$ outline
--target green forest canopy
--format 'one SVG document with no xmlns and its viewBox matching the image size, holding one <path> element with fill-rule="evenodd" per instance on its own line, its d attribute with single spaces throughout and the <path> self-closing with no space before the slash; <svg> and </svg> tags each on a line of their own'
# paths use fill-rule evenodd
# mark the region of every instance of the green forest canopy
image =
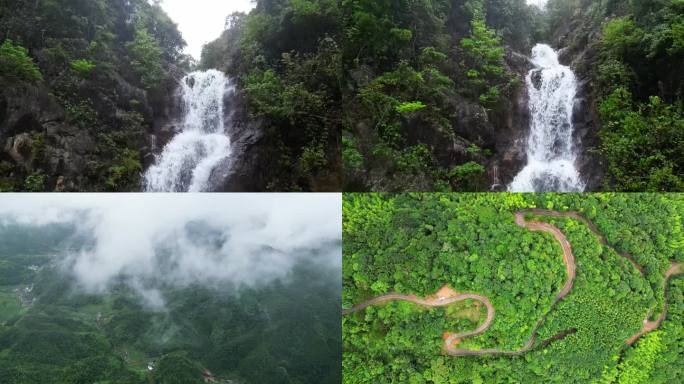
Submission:
<svg viewBox="0 0 684 384">
<path fill-rule="evenodd" d="M 114 285 L 106 294 L 91 294 L 82 291 L 65 268 L 60 255 L 68 248 L 80 245 L 85 240 L 73 237 L 75 227 L 55 225 L 40 228 L 1 224 L 0 229 L 0 382 L 4 384 L 188 384 L 204 382 L 203 373 L 207 369 L 218 379 L 247 384 L 290 384 L 311 383 L 334 384 L 340 382 L 340 286 L 330 282 L 339 281 L 339 269 L 300 264 L 287 276 L 266 286 L 240 289 L 226 285 L 207 286 L 196 284 L 183 287 L 165 287 L 161 291 L 167 302 L 164 310 L 154 310 L 144 305 L 140 295 L 123 283 Z"/>
<path fill-rule="evenodd" d="M 684 318 L 684 279 L 677 277 L 670 280 L 667 293 L 670 305 L 668 318 L 659 330 L 639 340 L 633 348 L 625 348 L 625 341 L 639 330 L 647 313 L 652 310 L 655 317 L 663 309 L 663 274 L 672 261 L 684 262 L 682 222 L 684 203 L 683 195 L 631 194 L 546 194 L 530 195 L 490 194 L 406 194 L 402 195 L 352 194 L 344 195 L 343 304 L 344 309 L 378 295 L 393 292 L 429 296 L 446 284 L 458 291 L 487 295 L 497 310 L 493 326 L 484 334 L 462 341 L 458 348 L 499 348 L 513 351 L 523 345 L 535 323 L 545 314 L 566 278 L 558 244 L 552 237 L 517 227 L 512 213 L 532 207 L 578 212 L 594 222 L 610 244 L 605 247 L 584 223 L 571 219 L 541 218 L 558 226 L 570 241 L 578 264 L 576 281 L 571 293 L 552 310 L 540 329 L 539 340 L 549 340 L 570 329 L 577 331 L 521 357 L 447 357 L 442 353 L 444 332 L 474 329 L 479 323 L 470 316 L 458 315 L 464 308 L 425 310 L 408 303 L 390 303 L 343 318 L 343 375 L 345 383 L 500 383 L 515 382 L 538 383 L 668 383 L 682 381 L 682 326 Z M 645 277 L 616 251 L 630 253 L 645 270 Z"/>
</svg>

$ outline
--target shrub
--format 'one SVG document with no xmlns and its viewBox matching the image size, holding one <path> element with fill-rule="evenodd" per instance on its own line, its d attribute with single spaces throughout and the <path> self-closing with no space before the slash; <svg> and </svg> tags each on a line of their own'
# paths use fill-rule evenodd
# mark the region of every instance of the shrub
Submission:
<svg viewBox="0 0 684 384">
<path fill-rule="evenodd" d="M 424 109 L 426 106 L 425 104 L 419 101 L 415 101 L 417 102 L 406 102 L 401 104 L 396 107 L 396 111 L 401 114 L 407 114 Z"/>
<path fill-rule="evenodd" d="M 600 104 L 600 114 L 603 125 L 600 135 L 602 140 L 601 151 L 608 161 L 614 189 L 621 191 L 668 191 L 684 189 L 684 182 L 682 178 L 684 163 L 684 116 L 681 105 L 670 105 L 664 102 L 658 97 L 651 97 L 648 103 L 633 105 L 631 92 L 623 88 L 618 88 Z"/>
<path fill-rule="evenodd" d="M 313 176 L 317 171 L 325 169 L 326 165 L 328 164 L 325 149 L 320 145 L 311 145 L 304 148 L 303 152 L 299 160 L 301 173 L 305 176 Z"/>
<path fill-rule="evenodd" d="M 43 77 L 38 67 L 28 53 L 27 49 L 19 45 L 15 45 L 12 40 L 7 39 L 0 47 L 0 76 L 13 80 L 24 81 L 31 83 L 35 83 L 43 80 Z"/>
<path fill-rule="evenodd" d="M 105 183 L 109 191 L 128 191 L 137 189 L 139 186 L 141 174 L 143 172 L 143 168 L 139 158 L 139 153 L 136 151 L 128 149 L 124 149 L 119 155 L 117 161 L 117 165 L 110 167 L 108 171 L 108 177 Z"/>
<path fill-rule="evenodd" d="M 479 190 L 479 186 L 485 173 L 485 168 L 481 165 L 475 162 L 469 162 L 462 165 L 454 167 L 449 173 L 449 177 L 455 186 L 455 190 L 460 191 L 468 191 Z"/>
<path fill-rule="evenodd" d="M 638 28 L 633 20 L 629 18 L 618 18 L 610 21 L 604 26 L 603 33 L 603 39 L 602 44 L 604 50 L 613 55 L 622 56 L 629 50 L 635 48 L 641 42 L 644 33 L 642 29 Z"/>
<path fill-rule="evenodd" d="M 477 16 L 471 23 L 472 35 L 461 40 L 460 45 L 464 55 L 464 60 L 461 65 L 466 77 L 466 94 L 476 99 L 482 106 L 490 108 L 497 104 L 502 95 L 501 88 L 512 86 L 511 77 L 506 71 L 504 65 L 505 50 L 501 44 L 501 36 L 495 31 L 487 27 L 485 20 Z"/>
<path fill-rule="evenodd" d="M 96 66 L 95 64 L 88 60 L 84 59 L 78 59 L 80 60 L 75 60 L 70 63 L 70 66 L 73 70 L 82 75 L 88 74 L 92 72 Z"/>
<path fill-rule="evenodd" d="M 128 53 L 130 58 L 130 63 L 133 70 L 140 79 L 142 85 L 146 88 L 153 88 L 158 85 L 162 78 L 163 74 L 163 70 L 161 65 L 162 61 L 163 52 L 153 37 L 152 38 L 145 29 L 140 29 L 136 32 L 134 41 L 127 44 Z"/>
<path fill-rule="evenodd" d="M 45 187 L 47 180 L 47 176 L 43 172 L 39 170 L 34 172 L 27 177 L 24 184 L 24 189 L 28 192 L 45 192 Z"/>
<path fill-rule="evenodd" d="M 344 164 L 346 170 L 355 171 L 359 171 L 363 168 L 364 161 L 363 157 L 356 147 L 356 140 L 352 137 L 343 136 L 342 141 L 342 156 Z"/>
</svg>

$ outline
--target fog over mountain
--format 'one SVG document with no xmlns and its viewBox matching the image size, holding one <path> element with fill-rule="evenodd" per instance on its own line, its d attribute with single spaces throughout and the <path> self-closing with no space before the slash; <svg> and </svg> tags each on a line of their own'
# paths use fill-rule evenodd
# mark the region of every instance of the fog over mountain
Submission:
<svg viewBox="0 0 684 384">
<path fill-rule="evenodd" d="M 73 274 L 79 285 L 89 292 L 100 293 L 122 280 L 142 294 L 149 306 L 163 308 L 164 301 L 159 289 L 162 285 L 183 286 L 200 283 L 204 285 L 231 284 L 237 286 L 253 287 L 286 277 L 294 265 L 301 262 L 314 263 L 331 268 L 340 269 L 341 204 L 339 195 L 159 195 L 39 195 L 9 195 L 4 197 L 0 209 L 0 225 L 17 224 L 36 226 L 56 224 L 74 224 L 78 234 L 91 240 L 75 242 L 65 252 L 64 266 Z"/>
</svg>

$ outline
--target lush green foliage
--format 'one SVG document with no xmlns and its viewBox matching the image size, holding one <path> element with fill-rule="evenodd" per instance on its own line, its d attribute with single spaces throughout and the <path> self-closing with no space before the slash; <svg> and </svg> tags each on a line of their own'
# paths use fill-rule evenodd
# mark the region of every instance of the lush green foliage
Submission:
<svg viewBox="0 0 684 384">
<path fill-rule="evenodd" d="M 512 76 L 505 71 L 504 64 L 505 49 L 501 46 L 501 37 L 494 31 L 487 26 L 482 2 L 473 2 L 467 4 L 473 16 L 471 23 L 471 36 L 463 38 L 460 42 L 460 46 L 463 51 L 462 69 L 466 74 L 467 91 L 477 98 L 484 107 L 491 107 L 496 105 L 503 93 L 501 87 L 506 87 Z"/>
<path fill-rule="evenodd" d="M 19 103 L 35 124 L 24 127 L 2 129 L 7 133 L 17 130 L 33 136 L 43 135 L 42 148 L 23 164 L 8 161 L 0 169 L 0 188 L 16 190 L 54 190 L 60 176 L 66 177 L 63 187 L 67 190 L 103 191 L 108 190 L 140 190 L 139 176 L 145 144 L 144 134 L 163 111 L 179 72 L 171 73 L 174 66 L 182 68 L 187 59 L 180 53 L 185 44 L 176 26 L 157 3 L 144 0 L 42 0 L 38 1 L 8 0 L 0 4 L 0 30 L 5 41 L 0 49 L 0 105 Z M 47 130 L 44 121 L 65 127 Z M 102 136 L 115 141 L 115 148 L 101 140 Z M 37 175 L 43 175 L 45 185 L 41 187 Z"/>
<path fill-rule="evenodd" d="M 12 80 L 17 80 L 29 82 L 37 82 L 43 79 L 41 72 L 28 53 L 27 49 L 19 45 L 14 44 L 10 39 L 4 41 L 0 47 L 0 77 Z"/>
<path fill-rule="evenodd" d="M 461 167 L 473 169 L 473 164 L 479 164 L 481 169 L 487 160 L 484 153 L 475 154 L 460 150 L 473 144 L 486 145 L 479 133 L 464 127 L 497 115 L 505 107 L 501 101 L 515 89 L 517 76 L 506 67 L 504 41 L 515 46 L 526 46 L 526 37 L 533 33 L 512 19 L 516 17 L 530 21 L 534 18 L 524 1 L 448 1 L 442 0 L 420 1 L 416 0 L 388 1 L 347 0 L 342 2 L 345 43 L 343 50 L 343 68 L 348 84 L 344 101 L 344 134 L 348 145 L 354 144 L 354 150 L 345 150 L 343 155 L 362 155 L 363 161 L 344 159 L 345 163 L 352 162 L 359 167 L 346 168 L 346 189 L 399 191 L 408 190 L 480 190 L 480 184 L 451 177 L 451 169 Z M 464 116 L 464 110 L 477 111 L 478 116 L 473 118 Z"/>
<path fill-rule="evenodd" d="M 134 71 L 139 77 L 146 88 L 151 88 L 157 86 L 163 75 L 162 65 L 162 56 L 163 52 L 154 39 L 146 30 L 141 29 L 136 31 L 134 40 L 127 45 L 128 50 L 131 61 L 131 65 Z"/>
<path fill-rule="evenodd" d="M 605 186 L 612 190 L 637 191 L 680 191 L 684 189 L 684 157 L 681 152 L 684 115 L 682 108 L 684 97 L 684 81 L 679 68 L 684 60 L 684 52 L 682 48 L 682 26 L 684 22 L 684 6 L 680 0 L 639 2 L 616 1 L 606 9 L 622 9 L 623 17 L 613 18 L 604 24 L 599 63 L 595 75 L 600 85 L 599 92 L 602 98 L 600 108 L 602 124 L 600 150 L 609 162 L 609 179 Z"/>
<path fill-rule="evenodd" d="M 344 383 L 543 383 L 634 382 L 663 383 L 681 380 L 684 299 L 681 276 L 671 280 L 669 293 L 670 315 L 659 331 L 640 340 L 633 348 L 625 348 L 625 341 L 640 329 L 648 312 L 660 313 L 663 302 L 663 275 L 671 260 L 684 261 L 684 197 L 680 195 L 620 194 L 549 194 L 527 195 L 505 194 L 346 194 L 343 201 L 343 308 L 347 308 L 388 291 L 429 297 L 445 284 L 460 292 L 473 292 L 489 297 L 497 311 L 491 328 L 479 336 L 463 339 L 459 347 L 471 349 L 496 348 L 513 350 L 520 348 L 539 319 L 548 312 L 534 350 L 520 357 L 448 357 L 443 354 L 443 333 L 471 330 L 485 318 L 472 303 L 461 303 L 458 308 L 426 309 L 402 303 L 379 305 L 343 318 L 343 371 Z M 515 225 L 513 213 L 529 207 L 579 212 L 595 223 L 610 245 L 604 246 L 585 223 L 572 219 L 538 218 L 558 226 L 570 241 L 577 261 L 577 275 L 571 293 L 550 312 L 551 304 L 566 279 L 559 243 L 550 235 L 533 232 Z M 616 251 L 630 253 L 646 272 L 645 276 Z M 569 330 L 576 330 L 562 339 L 541 344 Z"/>
<path fill-rule="evenodd" d="M 42 171 L 38 171 L 31 174 L 26 178 L 25 183 L 25 190 L 28 192 L 44 192 L 46 187 L 46 175 L 41 172 Z"/>
<path fill-rule="evenodd" d="M 675 106 L 668 104 L 656 96 L 651 97 L 649 103 L 633 105 L 631 93 L 623 88 L 618 88 L 602 102 L 600 111 L 605 123 L 601 133 L 602 141 L 602 151 L 608 160 L 614 187 L 620 190 L 633 191 L 679 191 L 684 190 L 684 112 L 681 105 Z"/>
<path fill-rule="evenodd" d="M 254 11 L 247 15 L 235 14 L 228 18 L 224 35 L 204 48 L 201 66 L 222 68 L 240 79 L 246 94 L 252 118 L 260 120 L 265 127 L 264 154 L 261 168 L 265 173 L 263 182 L 268 190 L 325 190 L 341 190 L 341 166 L 340 161 L 341 57 L 340 12 L 337 0 L 258 0 Z"/>
<path fill-rule="evenodd" d="M 77 59 L 79 60 L 75 60 L 70 63 L 72 69 L 83 75 L 87 74 L 93 71 L 96 67 L 96 65 L 90 61 L 85 59 Z"/>
</svg>

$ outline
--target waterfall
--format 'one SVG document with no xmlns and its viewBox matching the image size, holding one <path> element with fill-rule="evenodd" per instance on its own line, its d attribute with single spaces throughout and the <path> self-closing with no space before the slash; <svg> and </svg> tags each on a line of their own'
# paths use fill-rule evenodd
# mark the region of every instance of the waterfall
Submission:
<svg viewBox="0 0 684 384">
<path fill-rule="evenodd" d="M 527 84 L 531 117 L 530 133 L 527 150 L 527 165 L 515 178 L 509 187 L 510 192 L 582 192 L 585 188 L 575 164 L 578 156 L 573 141 L 573 111 L 577 87 L 577 83 L 574 73 L 569 67 L 560 65 L 557 54 L 549 45 L 539 44 L 532 50 L 532 62 L 536 67 L 527 75 Z"/>
<path fill-rule="evenodd" d="M 144 178 L 145 190 L 149 192 L 203 192 L 212 190 L 211 179 L 220 166 L 225 166 L 230 159 L 231 149 L 231 139 L 226 135 L 224 101 L 226 94 L 234 92 L 234 88 L 222 72 L 213 70 L 202 72 L 195 72 L 188 75 L 181 81 L 181 89 L 183 116 L 181 131 L 170 141 L 156 158 L 156 162 L 147 171 Z"/>
</svg>

